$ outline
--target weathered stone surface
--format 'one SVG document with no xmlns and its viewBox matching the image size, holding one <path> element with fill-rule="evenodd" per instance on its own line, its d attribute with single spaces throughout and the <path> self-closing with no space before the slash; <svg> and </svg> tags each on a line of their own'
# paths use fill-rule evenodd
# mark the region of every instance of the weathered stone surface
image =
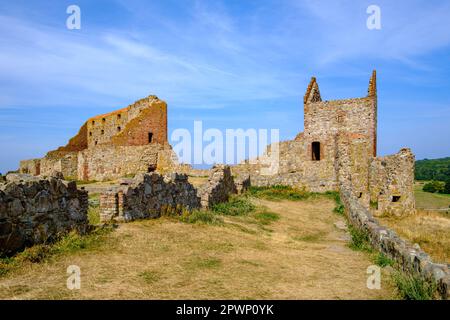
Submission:
<svg viewBox="0 0 450 320">
<path fill-rule="evenodd" d="M 228 201 L 230 195 L 237 193 L 236 184 L 235 186 L 234 180 L 231 174 L 230 166 L 220 165 L 215 165 L 212 169 L 207 183 L 199 187 L 197 193 L 198 196 L 201 200 L 201 204 L 203 208 L 209 208 L 215 204 Z"/>
<path fill-rule="evenodd" d="M 414 156 L 409 149 L 402 149 L 398 154 L 384 157 L 376 157 L 377 123 L 376 75 L 374 71 L 370 80 L 368 97 L 340 100 L 322 101 L 316 79 L 312 79 L 304 98 L 304 132 L 297 135 L 296 139 L 268 145 L 266 152 L 256 159 L 246 160 L 231 168 L 234 176 L 250 176 L 252 186 L 262 186 L 285 185 L 314 192 L 339 191 L 339 181 L 345 179 L 351 182 L 353 192 L 368 209 L 372 205 L 377 215 L 407 215 L 415 212 L 413 188 L 414 178 Z M 341 167 L 337 168 L 339 162 Z"/>
<path fill-rule="evenodd" d="M 9 182 L 0 188 L 0 255 L 15 253 L 27 246 L 44 242 L 55 237 L 60 234 L 72 230 L 76 230 L 80 232 L 85 232 L 88 225 L 87 217 L 88 203 L 88 197 L 86 192 L 77 190 L 76 186 L 68 189 L 61 180 L 53 178 L 47 180 L 34 178 L 29 181 L 22 176 L 13 176 L 11 180 L 20 182 Z"/>
<path fill-rule="evenodd" d="M 431 281 L 436 283 L 440 294 L 443 299 L 448 299 L 450 296 L 450 273 L 448 265 L 433 263 L 430 257 L 418 247 L 409 242 L 402 239 L 393 231 L 385 227 L 380 226 L 378 222 L 369 211 L 353 193 L 351 184 L 347 181 L 343 179 L 340 188 L 341 199 L 345 206 L 348 217 L 353 225 L 367 233 L 371 242 L 374 247 L 385 254 L 392 259 L 398 262 L 401 267 L 405 270 L 416 274 L 426 280 Z"/>
<path fill-rule="evenodd" d="M 100 204 L 101 220 L 105 222 L 113 220 L 118 221 L 129 221 L 147 218 L 155 218 L 165 214 L 180 214 L 185 210 L 189 211 L 200 207 L 200 200 L 195 189 L 187 180 L 187 176 L 180 174 L 176 174 L 160 175 L 155 172 L 150 174 L 138 174 L 135 178 L 130 180 L 127 185 L 122 185 L 117 189 L 102 193 L 100 196 Z"/>
<path fill-rule="evenodd" d="M 39 181 L 39 178 L 29 174 L 11 173 L 6 176 L 6 181 L 9 182 L 14 182 L 18 183 L 32 181 Z"/>
<path fill-rule="evenodd" d="M 127 183 L 103 193 L 100 196 L 100 206 L 101 220 L 105 222 L 113 220 L 118 221 L 130 221 L 138 219 L 151 218 L 155 218 L 165 214 L 181 214 L 185 211 L 190 211 L 194 209 L 207 208 L 217 203 L 227 201 L 230 195 L 236 193 L 236 186 L 231 175 L 229 166 L 218 165 L 212 169 L 207 183 L 197 189 L 188 181 L 188 176 L 184 174 L 174 173 L 163 175 L 156 173 L 136 175 L 134 179 L 127 180 Z"/>
</svg>

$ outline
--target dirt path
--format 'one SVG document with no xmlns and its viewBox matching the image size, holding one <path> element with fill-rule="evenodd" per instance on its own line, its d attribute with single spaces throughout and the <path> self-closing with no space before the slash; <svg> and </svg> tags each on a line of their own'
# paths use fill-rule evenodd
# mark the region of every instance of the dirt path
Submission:
<svg viewBox="0 0 450 320">
<path fill-rule="evenodd" d="M 366 254 L 353 251 L 347 247 L 348 235 L 333 224 L 343 219 L 332 212 L 334 204 L 331 200 L 318 199 L 301 202 L 278 202 L 260 201 L 272 211 L 280 214 L 280 219 L 267 226 L 261 226 L 241 217 L 227 218 L 225 226 L 191 225 L 168 219 L 162 219 L 125 224 L 109 235 L 103 246 L 94 250 L 86 250 L 70 256 L 60 257 L 49 263 L 36 264 L 0 279 L 0 299 L 26 299 L 34 298 L 65 299 L 222 299 L 389 299 L 393 297 L 393 287 L 383 275 L 381 290 L 370 290 L 366 288 L 366 268 L 373 263 Z M 81 268 L 81 290 L 70 291 L 66 287 L 66 267 L 74 264 Z"/>
</svg>

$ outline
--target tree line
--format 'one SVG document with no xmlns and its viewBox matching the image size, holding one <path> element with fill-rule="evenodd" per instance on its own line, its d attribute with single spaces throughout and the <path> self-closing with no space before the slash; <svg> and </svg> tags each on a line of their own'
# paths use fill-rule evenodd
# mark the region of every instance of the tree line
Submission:
<svg viewBox="0 0 450 320">
<path fill-rule="evenodd" d="M 432 181 L 425 184 L 423 188 L 423 191 L 435 193 L 443 193 L 450 194 L 450 156 L 445 158 L 435 159 L 428 159 L 420 160 L 416 161 L 415 172 L 415 180 L 421 180 Z"/>
</svg>

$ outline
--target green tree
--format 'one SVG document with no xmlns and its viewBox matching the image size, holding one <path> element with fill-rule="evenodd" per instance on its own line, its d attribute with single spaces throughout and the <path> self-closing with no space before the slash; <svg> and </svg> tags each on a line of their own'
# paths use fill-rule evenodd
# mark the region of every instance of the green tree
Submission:
<svg viewBox="0 0 450 320">
<path fill-rule="evenodd" d="M 443 193 L 448 194 L 450 194 L 450 177 L 445 183 L 445 184 L 444 188 Z"/>
<path fill-rule="evenodd" d="M 434 193 L 439 192 L 439 193 L 443 193 L 445 188 L 445 184 L 442 182 L 436 181 L 432 181 L 428 183 L 427 183 L 424 185 L 422 190 L 426 192 Z"/>
</svg>

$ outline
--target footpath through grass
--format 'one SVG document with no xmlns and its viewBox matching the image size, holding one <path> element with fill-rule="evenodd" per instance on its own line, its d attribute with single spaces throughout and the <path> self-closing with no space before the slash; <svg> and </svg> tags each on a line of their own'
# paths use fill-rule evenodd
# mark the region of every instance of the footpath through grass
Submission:
<svg viewBox="0 0 450 320">
<path fill-rule="evenodd" d="M 211 225 L 215 227 L 230 226 L 239 226 L 241 230 L 247 232 L 256 226 L 255 230 L 273 232 L 265 227 L 281 219 L 280 214 L 260 205 L 255 204 L 255 198 L 263 199 L 278 202 L 282 200 L 297 201 L 303 201 L 322 197 L 334 200 L 335 204 L 334 212 L 339 215 L 344 215 L 344 207 L 337 192 L 317 193 L 311 193 L 304 190 L 283 186 L 273 187 L 252 187 L 246 194 L 232 197 L 225 203 L 218 204 L 207 210 L 195 210 L 191 212 L 186 212 L 180 216 L 169 217 L 169 219 L 191 224 Z M 73 233 L 63 236 L 52 244 L 37 245 L 27 249 L 13 257 L 0 259 L 0 277 L 23 267 L 28 264 L 35 264 L 55 260 L 60 256 L 73 254 L 83 250 L 88 251 L 94 251 L 104 243 L 107 236 L 111 231 L 113 227 L 99 227 L 92 232 L 83 236 Z M 398 289 L 398 296 L 404 299 L 430 299 L 434 297 L 435 287 L 413 275 L 394 270 L 392 274 L 392 278 Z M 355 228 L 349 224 L 348 228 L 351 238 L 348 246 L 355 251 L 360 251 L 369 256 L 373 263 L 381 267 L 394 267 L 399 270 L 392 260 L 372 248 L 367 234 Z M 218 258 L 207 256 L 188 266 L 205 269 L 221 267 L 222 263 Z M 147 284 L 158 283 L 161 279 L 161 273 L 150 269 L 142 271 L 137 275 Z M 91 223 L 96 223 L 98 217 L 96 196 L 91 199 L 90 218 Z M 255 247 L 260 250 L 265 246 L 259 241 Z M 252 232 L 251 237 L 261 233 Z"/>
</svg>

